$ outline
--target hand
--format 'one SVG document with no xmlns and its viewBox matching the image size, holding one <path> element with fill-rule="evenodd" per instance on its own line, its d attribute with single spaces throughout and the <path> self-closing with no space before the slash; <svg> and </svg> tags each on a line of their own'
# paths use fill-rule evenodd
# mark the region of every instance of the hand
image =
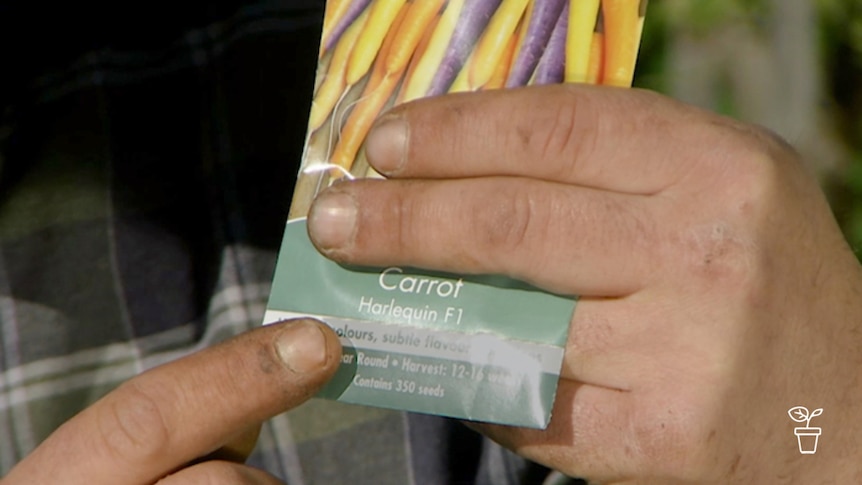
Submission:
<svg viewBox="0 0 862 485">
<path fill-rule="evenodd" d="M 862 424 L 859 345 L 862 329 L 862 271 L 837 226 L 817 184 L 804 171 L 793 150 L 771 133 L 642 91 L 576 86 L 554 86 L 450 96 L 425 100 L 396 108 L 379 121 L 366 144 L 369 162 L 391 180 L 340 183 L 322 193 L 311 210 L 308 230 L 318 249 L 336 261 L 372 265 L 409 265 L 453 272 L 506 274 L 558 293 L 582 296 L 573 315 L 559 389 L 549 429 L 542 431 L 484 425 L 479 429 L 521 454 L 569 474 L 607 483 L 800 483 L 828 479 L 833 483 L 859 483 Z M 787 409 L 798 404 L 825 409 L 813 425 L 823 429 L 816 455 L 800 455 Z"/>
<path fill-rule="evenodd" d="M 185 484 L 189 483 L 269 485 L 279 483 L 273 476 L 239 463 L 251 452 L 261 422 L 307 400 L 334 373 L 340 360 L 340 345 L 337 337 L 327 326 L 311 321 L 298 321 L 260 328 L 209 349 L 152 370 L 128 381 L 64 424 L 2 480 L 3 485 L 77 485 Z"/>
</svg>

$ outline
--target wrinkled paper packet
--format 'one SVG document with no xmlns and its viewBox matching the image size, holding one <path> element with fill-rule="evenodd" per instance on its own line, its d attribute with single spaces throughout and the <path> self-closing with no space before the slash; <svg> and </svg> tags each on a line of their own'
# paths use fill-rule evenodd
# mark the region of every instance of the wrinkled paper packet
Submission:
<svg viewBox="0 0 862 485">
<path fill-rule="evenodd" d="M 304 153 L 263 323 L 308 316 L 323 320 L 340 335 L 344 349 L 340 369 L 319 396 L 346 402 L 488 422 L 537 428 L 548 426 L 570 322 L 577 298 L 549 294 L 518 281 L 498 276 L 461 276 L 402 267 L 372 268 L 345 267 L 320 256 L 307 237 L 306 216 L 316 194 L 338 180 L 380 176 L 366 163 L 362 144 L 375 118 L 389 107 L 418 98 L 449 93 L 566 82 L 630 86 L 644 21 L 646 0 L 331 0 L 327 1 L 316 81 Z"/>
</svg>

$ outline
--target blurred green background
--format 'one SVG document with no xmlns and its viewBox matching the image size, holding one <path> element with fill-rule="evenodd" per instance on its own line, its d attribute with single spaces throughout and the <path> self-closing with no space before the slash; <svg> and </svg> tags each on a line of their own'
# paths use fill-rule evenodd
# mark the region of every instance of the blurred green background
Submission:
<svg viewBox="0 0 862 485">
<path fill-rule="evenodd" d="M 830 199 L 836 216 L 858 256 L 862 260 L 862 0 L 650 0 L 635 84 L 744 120 L 768 127 L 792 143 L 802 154 L 811 171 L 819 178 Z"/>
</svg>

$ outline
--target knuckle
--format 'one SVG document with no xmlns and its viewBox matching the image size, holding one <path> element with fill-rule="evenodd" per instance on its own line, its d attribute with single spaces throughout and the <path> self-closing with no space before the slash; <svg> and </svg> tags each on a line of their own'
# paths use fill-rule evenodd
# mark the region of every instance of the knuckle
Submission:
<svg viewBox="0 0 862 485">
<path fill-rule="evenodd" d="M 684 262 L 688 273 L 711 286 L 739 287 L 750 281 L 756 267 L 757 257 L 756 243 L 748 236 L 742 235 L 738 229 L 728 222 L 719 220 L 704 223 L 688 228 L 683 238 L 683 246 Z"/>
<path fill-rule="evenodd" d="M 420 232 L 422 223 L 420 221 L 423 205 L 418 201 L 421 197 L 411 197 L 407 195 L 410 193 L 411 187 L 404 191 L 399 191 L 395 193 L 395 201 L 389 204 L 392 212 L 390 219 L 396 225 L 395 229 L 389 232 L 392 238 L 391 242 L 395 250 L 413 245 L 415 239 L 422 237 Z"/>
<path fill-rule="evenodd" d="M 570 161 L 570 163 L 550 164 L 556 167 L 559 173 L 553 174 L 560 179 L 568 179 L 575 168 L 575 161 L 590 155 L 598 143 L 600 125 L 587 120 L 594 120 L 592 103 L 589 98 L 577 95 L 570 91 L 562 91 L 563 99 L 554 98 L 555 104 L 541 107 L 538 115 L 534 114 L 528 118 L 532 124 L 521 128 L 521 138 L 525 143 L 528 154 L 543 160 L 561 159 Z"/>
<path fill-rule="evenodd" d="M 422 204 L 415 199 L 423 198 L 420 193 L 421 185 L 405 181 L 394 187 L 388 184 L 382 184 L 375 180 L 363 180 L 350 183 L 357 192 L 360 202 L 359 221 L 354 243 L 350 248 L 340 251 L 335 259 L 346 261 L 360 260 L 373 264 L 392 255 L 397 255 L 419 236 L 413 231 L 421 214 L 415 212 L 423 209 Z"/>
<path fill-rule="evenodd" d="M 742 146 L 755 153 L 760 152 L 771 157 L 773 161 L 784 160 L 790 160 L 794 162 L 801 162 L 798 158 L 796 149 L 783 138 L 774 131 L 762 125 L 750 124 L 744 124 L 736 121 L 732 126 L 737 132 L 741 133 L 744 141 Z"/>
<path fill-rule="evenodd" d="M 506 253 L 522 246 L 538 221 L 539 217 L 532 194 L 509 184 L 493 192 L 489 192 L 487 197 L 480 197 L 476 199 L 479 203 L 470 212 L 468 227 L 472 227 L 477 234 L 476 239 L 481 246 L 481 250 L 491 249 L 497 252 Z M 493 199 L 494 203 L 489 204 L 488 201 Z"/>
<path fill-rule="evenodd" d="M 577 138 L 575 134 L 577 127 L 577 111 L 570 106 L 562 105 L 548 111 L 544 120 L 540 120 L 537 132 L 543 135 L 536 137 L 537 151 L 542 158 L 553 158 L 570 151 L 583 134 L 579 133 Z"/>
<path fill-rule="evenodd" d="M 640 469 L 651 475 L 682 477 L 697 481 L 704 467 L 705 458 L 701 451 L 712 438 L 703 423 L 705 418 L 696 411 L 674 408 L 654 409 L 649 413 L 640 413 L 632 427 L 632 449 L 636 450 L 637 458 L 640 462 Z"/>
<path fill-rule="evenodd" d="M 610 318 L 597 311 L 590 312 L 590 306 L 582 303 L 574 315 L 573 331 L 569 332 L 567 347 L 566 351 L 571 355 L 573 360 L 578 360 L 591 355 L 601 355 L 613 348 L 617 338 L 617 331 Z"/>
<path fill-rule="evenodd" d="M 146 461 L 158 456 L 163 452 L 170 439 L 169 427 L 157 400 L 148 392 L 133 382 L 128 382 L 119 389 L 118 395 L 122 395 L 123 399 L 112 399 L 98 417 L 99 436 L 105 451 L 121 462 L 133 462 Z"/>
<path fill-rule="evenodd" d="M 729 189 L 727 193 L 730 197 L 747 203 L 753 202 L 760 203 L 751 207 L 758 207 L 772 200 L 781 186 L 786 185 L 794 175 L 798 175 L 801 164 L 797 153 L 787 143 L 774 133 L 763 127 L 730 121 L 721 125 L 716 132 L 721 133 L 717 141 L 725 156 L 715 158 L 718 172 L 727 183 Z"/>
<path fill-rule="evenodd" d="M 789 184 L 795 183 L 784 161 L 788 156 L 777 154 L 774 144 L 763 143 L 760 129 L 754 127 L 729 127 L 734 130 L 744 130 L 744 136 L 736 138 L 736 142 L 730 147 L 724 160 L 731 162 L 723 167 L 714 181 L 715 190 L 708 191 L 708 210 L 702 212 L 706 217 L 686 224 L 679 237 L 682 247 L 677 247 L 689 272 L 715 285 L 725 283 L 742 290 L 752 290 L 761 266 L 767 262 L 765 243 L 770 238 L 763 232 L 774 226 L 774 216 L 787 210 L 779 206 L 788 200 L 784 192 Z"/>
</svg>

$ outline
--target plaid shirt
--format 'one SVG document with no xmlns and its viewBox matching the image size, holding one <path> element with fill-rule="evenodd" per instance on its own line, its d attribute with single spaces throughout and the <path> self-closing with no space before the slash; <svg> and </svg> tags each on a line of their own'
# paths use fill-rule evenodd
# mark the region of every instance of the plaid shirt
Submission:
<svg viewBox="0 0 862 485">
<path fill-rule="evenodd" d="M 64 421 L 125 380 L 146 369 L 177 358 L 251 328 L 261 322 L 302 145 L 315 64 L 322 4 L 313 0 L 296 0 L 245 5 L 172 5 L 168 8 L 109 12 L 114 20 L 109 27 L 74 3 L 48 14 L 29 7 L 0 5 L 0 42 L 8 49 L 0 101 L 6 101 L 0 131 L 0 433 L 0 476 Z M 452 420 L 314 400 L 265 424 L 258 447 L 250 462 L 293 484 L 523 484 L 550 481 L 547 471 L 507 452 Z M 41 24 L 44 36 L 31 30 Z"/>
</svg>

